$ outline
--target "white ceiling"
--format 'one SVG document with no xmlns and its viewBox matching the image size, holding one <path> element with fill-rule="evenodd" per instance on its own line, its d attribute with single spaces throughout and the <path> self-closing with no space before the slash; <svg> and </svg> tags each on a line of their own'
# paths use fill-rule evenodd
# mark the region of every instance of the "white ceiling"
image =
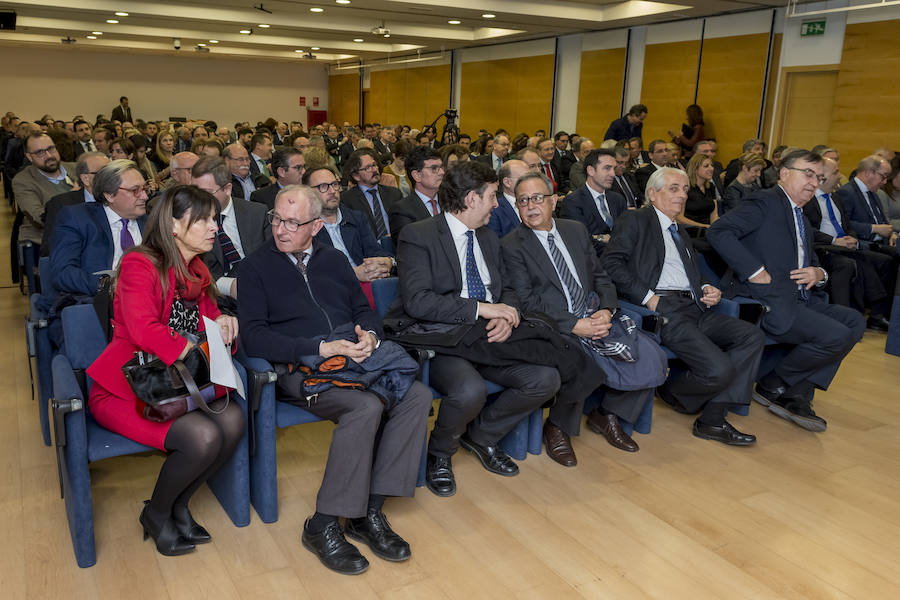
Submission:
<svg viewBox="0 0 900 600">
<path fill-rule="evenodd" d="M 255 57 L 301 61 L 311 49 L 317 60 L 327 62 L 367 61 L 566 34 L 617 28 L 741 11 L 784 6 L 783 0 L 676 0 L 672 3 L 635 0 L 430 0 L 350 0 L 350 4 L 339 4 L 334 0 L 262 0 L 262 7 L 271 13 L 258 10 L 259 0 L 188 0 L 183 2 L 107 0 L 0 0 L 0 10 L 15 10 L 18 15 L 16 31 L 0 31 L 0 44 L 22 44 L 61 45 L 60 39 L 69 37 L 77 41 L 68 47 L 152 53 L 196 52 L 198 43 L 210 49 L 210 55 Z M 382 25 L 391 31 L 389 39 L 371 30 Z M 181 50 L 173 49 L 174 38 L 180 39 Z M 128 16 L 115 16 L 116 11 L 128 12 Z M 116 24 L 106 23 L 107 19 L 119 20 Z M 102 32 L 90 40 L 91 32 Z"/>
</svg>

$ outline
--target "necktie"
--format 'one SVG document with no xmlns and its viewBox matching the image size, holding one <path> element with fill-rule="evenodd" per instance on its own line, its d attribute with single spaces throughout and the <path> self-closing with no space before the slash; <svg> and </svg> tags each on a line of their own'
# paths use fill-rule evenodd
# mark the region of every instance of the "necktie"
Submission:
<svg viewBox="0 0 900 600">
<path fill-rule="evenodd" d="M 493 155 L 494 157 L 495 171 L 499 173 L 500 170 L 502 166 L 502 162 L 500 158 L 495 155 Z"/>
<path fill-rule="evenodd" d="M 806 232 L 802 209 L 798 207 L 794 207 L 794 215 L 798 226 L 800 237 L 802 242 L 801 249 L 802 254 L 801 263 L 801 269 L 810 266 L 809 253 L 806 246 Z M 808 292 L 803 284 L 798 285 L 800 297 L 804 301 L 808 299 Z"/>
<path fill-rule="evenodd" d="M 575 278 L 568 267 L 561 252 L 556 245 L 554 235 L 550 232 L 548 235 L 548 245 L 556 269 L 561 281 L 566 287 L 570 296 L 572 305 L 572 314 L 580 318 L 584 316 L 586 304 L 584 290 Z"/>
<path fill-rule="evenodd" d="M 385 224 L 381 205 L 376 188 L 368 189 L 372 202 L 372 209 L 376 230 L 376 237 L 379 239 L 387 235 L 387 230 Z"/>
<path fill-rule="evenodd" d="M 486 290 L 476 265 L 474 254 L 474 233 L 471 229 L 466 232 L 467 239 L 466 262 L 466 277 L 467 281 L 468 297 L 483 302 L 486 298 Z"/>
<path fill-rule="evenodd" d="M 292 255 L 297 259 L 296 268 L 302 275 L 305 279 L 307 276 L 307 268 L 306 261 L 309 256 L 306 252 L 296 252 Z"/>
<path fill-rule="evenodd" d="M 871 191 L 867 191 L 866 194 L 868 203 L 875 222 L 877 224 L 882 224 L 886 223 L 883 212 L 881 210 L 880 203 L 878 200 L 876 195 Z"/>
<path fill-rule="evenodd" d="M 701 294 L 699 283 L 700 279 L 699 275 L 689 254 L 686 246 L 677 228 L 677 225 L 673 223 L 668 228 L 677 249 L 685 270 L 685 273 L 690 283 L 691 291 L 698 306 L 704 309 L 704 305 L 700 302 Z"/>
<path fill-rule="evenodd" d="M 611 230 L 613 226 L 613 219 L 606 206 L 605 198 L 605 194 L 600 194 L 597 198 L 597 204 L 601 217 L 604 221 L 609 229 Z"/>
<path fill-rule="evenodd" d="M 627 206 L 630 207 L 636 207 L 636 203 L 634 195 L 630 189 L 625 178 L 621 176 L 616 176 L 616 178 L 619 182 L 621 187 L 626 194 Z"/>
<path fill-rule="evenodd" d="M 430 197 L 429 202 L 431 206 L 431 212 L 432 216 L 434 216 L 438 214 L 439 210 L 437 202 L 435 198 L 431 198 Z"/>
<path fill-rule="evenodd" d="M 121 219 L 122 223 L 122 230 L 120 236 L 120 245 L 123 252 L 134 246 L 134 241 L 132 235 L 128 229 L 128 225 L 129 219 Z"/>
<path fill-rule="evenodd" d="M 846 234 L 842 228 L 840 223 L 835 214 L 832 201 L 828 193 L 822 195 L 825 198 L 828 217 L 836 232 L 836 238 L 840 238 L 845 237 Z"/>
<path fill-rule="evenodd" d="M 544 167 L 545 173 L 548 178 L 552 183 L 554 193 L 557 189 L 557 184 L 553 176 L 551 167 L 549 163 L 544 163 Z"/>
<path fill-rule="evenodd" d="M 239 253 L 235 247 L 231 239 L 225 231 L 223 227 L 223 223 L 226 217 L 220 214 L 218 222 L 217 238 L 220 244 L 226 264 L 225 274 L 230 273 L 234 266 L 242 259 Z"/>
</svg>

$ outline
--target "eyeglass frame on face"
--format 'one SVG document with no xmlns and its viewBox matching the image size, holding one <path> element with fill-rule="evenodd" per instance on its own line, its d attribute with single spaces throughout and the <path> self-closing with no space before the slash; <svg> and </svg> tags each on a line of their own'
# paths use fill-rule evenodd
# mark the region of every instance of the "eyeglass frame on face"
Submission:
<svg viewBox="0 0 900 600">
<path fill-rule="evenodd" d="M 28 154 L 40 157 L 40 156 L 49 155 L 58 149 L 55 144 L 45 148 L 36 150 L 32 152 L 25 152 Z"/>
<path fill-rule="evenodd" d="M 880 180 L 883 182 L 887 181 L 890 177 L 890 173 L 884 173 L 876 169 L 871 170 L 882 179 Z"/>
<path fill-rule="evenodd" d="M 291 233 L 295 233 L 302 227 L 310 223 L 312 223 L 320 219 L 322 217 L 316 217 L 304 222 L 300 223 L 292 219 L 284 219 L 275 213 L 274 208 L 266 213 L 267 219 L 270 225 L 277 229 L 279 226 L 284 225 L 285 230 Z M 275 222 L 277 218 L 278 223 Z"/>
<path fill-rule="evenodd" d="M 125 191 L 131 194 L 133 196 L 137 198 L 141 190 L 145 193 L 149 193 L 150 189 L 149 184 L 145 183 L 142 185 L 130 187 L 118 187 L 117 190 Z"/>
<path fill-rule="evenodd" d="M 826 176 L 817 174 L 815 171 L 809 168 L 803 169 L 795 167 L 783 167 L 789 170 L 797 171 L 803 173 L 809 179 L 815 178 L 819 184 L 824 184 L 827 180 Z"/>
<path fill-rule="evenodd" d="M 440 171 L 445 170 L 444 164 L 439 164 L 437 165 L 424 165 L 420 171 L 430 170 L 434 174 Z"/>
<path fill-rule="evenodd" d="M 361 166 L 352 172 L 354 173 L 358 173 L 362 171 L 370 171 L 374 169 L 377 170 L 379 165 L 375 162 L 365 166 Z"/>
<path fill-rule="evenodd" d="M 310 186 L 316 189 L 321 194 L 327 193 L 329 188 L 334 191 L 339 192 L 341 188 L 341 184 L 339 180 L 334 180 L 333 182 L 322 183 L 315 185 Z"/>
<path fill-rule="evenodd" d="M 535 194 L 531 196 L 524 196 L 520 198 L 518 196 L 515 200 L 516 207 L 524 207 L 528 205 L 528 203 L 532 203 L 537 206 L 544 204 L 545 200 L 553 194 Z"/>
</svg>

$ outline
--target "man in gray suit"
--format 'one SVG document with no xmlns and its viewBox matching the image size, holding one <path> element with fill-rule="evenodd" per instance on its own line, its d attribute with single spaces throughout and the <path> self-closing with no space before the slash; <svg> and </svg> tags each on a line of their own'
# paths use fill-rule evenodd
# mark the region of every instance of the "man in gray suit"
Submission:
<svg viewBox="0 0 900 600">
<path fill-rule="evenodd" d="M 265 205 L 231 197 L 232 185 L 231 173 L 223 160 L 218 157 L 203 157 L 193 166 L 191 184 L 214 195 L 219 203 L 220 210 L 218 231 L 212 250 L 204 254 L 203 258 L 216 282 L 219 293 L 233 298 L 237 298 L 235 270 L 239 262 L 262 245 L 265 240 L 271 236 L 271 228 L 267 225 Z"/>
<path fill-rule="evenodd" d="M 39 246 L 41 242 L 43 230 L 43 218 L 46 203 L 54 196 L 71 191 L 76 186 L 75 163 L 61 163 L 59 153 L 52 139 L 38 130 L 27 137 L 25 141 L 25 154 L 31 163 L 17 174 L 12 182 L 15 199 L 19 209 L 23 214 L 23 220 L 19 233 L 19 240 L 28 240 Z"/>
</svg>

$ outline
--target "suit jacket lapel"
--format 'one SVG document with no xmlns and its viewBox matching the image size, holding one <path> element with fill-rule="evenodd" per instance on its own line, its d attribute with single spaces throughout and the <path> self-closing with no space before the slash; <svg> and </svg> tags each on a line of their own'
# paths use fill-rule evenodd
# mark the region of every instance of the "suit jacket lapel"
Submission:
<svg viewBox="0 0 900 600">
<path fill-rule="evenodd" d="M 481 227 L 475 230 L 475 235 L 478 241 L 484 261 L 488 269 L 491 281 L 490 287 L 494 302 L 498 302 L 502 292 L 502 280 L 499 262 L 499 248 L 494 252 L 487 252 L 490 243 L 487 239 L 490 231 L 485 227 Z"/>
<path fill-rule="evenodd" d="M 462 290 L 462 282 L 461 267 L 459 258 L 454 241 L 445 217 L 443 212 L 437 218 L 438 237 L 452 271 L 456 285 L 456 289 Z"/>
<path fill-rule="evenodd" d="M 102 203 L 98 202 L 96 204 L 96 209 L 91 211 L 90 213 L 99 231 L 101 231 L 104 237 L 108 251 L 109 262 L 111 265 L 115 246 L 112 236 L 111 227 L 106 215 L 106 212 Z"/>
<path fill-rule="evenodd" d="M 653 246 L 655 262 L 655 280 L 647 283 L 652 287 L 657 284 L 665 259 L 665 243 L 663 237 L 664 233 L 654 208 L 650 205 L 641 210 L 646 210 L 646 219 L 650 222 L 645 225 L 651 228 L 654 233 L 651 237 Z"/>
<path fill-rule="evenodd" d="M 530 255 L 532 260 L 543 272 L 545 276 L 559 291 L 565 295 L 559 276 L 546 251 L 534 232 L 530 230 L 527 226 L 522 225 L 516 230 L 525 252 Z"/>
<path fill-rule="evenodd" d="M 593 287 L 593 283 L 591 280 L 591 274 L 585 270 L 586 262 L 579 246 L 575 238 L 573 229 L 568 227 L 567 224 L 557 221 L 557 228 L 575 267 L 577 276 L 586 294 L 589 294 Z"/>
</svg>

